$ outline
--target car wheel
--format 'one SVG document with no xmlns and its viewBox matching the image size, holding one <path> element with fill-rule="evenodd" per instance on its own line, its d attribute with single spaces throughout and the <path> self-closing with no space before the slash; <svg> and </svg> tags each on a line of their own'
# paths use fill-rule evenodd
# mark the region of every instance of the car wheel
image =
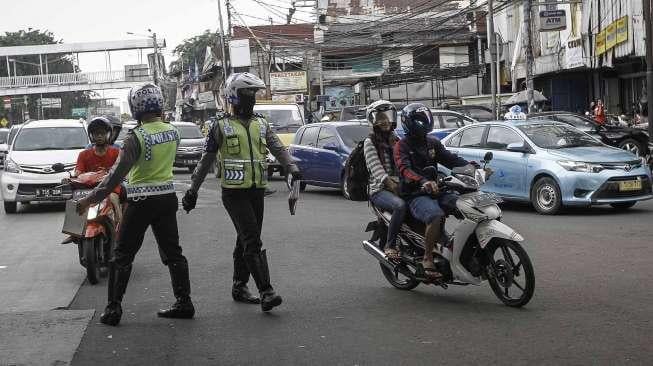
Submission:
<svg viewBox="0 0 653 366">
<path fill-rule="evenodd" d="M 544 177 L 537 180 L 532 189 L 531 196 L 531 200 L 532 204 L 538 213 L 546 215 L 552 215 L 557 213 L 562 207 L 562 202 L 560 190 L 555 180 L 549 177 Z"/>
<path fill-rule="evenodd" d="M 641 145 L 643 145 L 641 143 L 633 139 L 629 139 L 622 140 L 619 144 L 619 148 L 623 149 L 632 153 L 636 155 L 637 156 L 642 156 L 644 149 Z"/>
<path fill-rule="evenodd" d="M 4 209 L 6 214 L 15 214 L 17 211 L 18 202 L 6 202 L 5 200 L 4 205 Z"/>
<path fill-rule="evenodd" d="M 348 191 L 348 182 L 347 184 L 348 178 L 346 172 L 342 174 L 341 184 L 341 188 L 344 199 L 351 200 L 351 198 Z"/>
<path fill-rule="evenodd" d="M 626 210 L 634 206 L 637 202 L 635 201 L 631 201 L 627 202 L 621 202 L 609 204 L 615 209 L 618 210 Z"/>
</svg>

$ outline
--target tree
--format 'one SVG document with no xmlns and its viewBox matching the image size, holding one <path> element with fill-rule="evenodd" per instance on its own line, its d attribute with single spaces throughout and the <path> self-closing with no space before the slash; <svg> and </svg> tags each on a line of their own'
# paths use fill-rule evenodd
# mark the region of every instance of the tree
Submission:
<svg viewBox="0 0 653 366">
<path fill-rule="evenodd" d="M 188 70 L 189 67 L 193 69 L 196 61 L 198 69 L 201 71 L 203 64 L 207 47 L 217 47 L 219 44 L 219 34 L 206 29 L 202 34 L 186 39 L 180 44 L 175 47 L 173 51 L 173 55 L 178 55 L 179 59 L 171 63 L 169 68 L 171 73 Z"/>
<path fill-rule="evenodd" d="M 47 30 L 43 31 L 37 29 L 29 28 L 25 30 L 21 30 L 0 35 L 0 47 L 52 44 L 62 43 L 62 39 L 56 39 L 53 33 Z M 91 96 L 96 94 L 90 91 L 82 92 L 52 93 L 42 96 L 49 98 L 61 98 L 61 109 L 44 109 L 44 118 L 70 117 L 72 107 L 87 107 Z M 74 63 L 71 54 L 49 54 L 47 62 L 47 70 L 49 74 L 80 72 L 79 68 Z M 36 75 L 40 74 L 39 61 L 39 55 L 11 56 L 15 61 L 16 75 Z M 29 114 L 33 118 L 39 114 L 36 100 L 41 96 L 32 95 L 27 97 Z M 8 75 L 6 62 L 0 62 L 0 78 Z M 10 72 L 14 77 L 14 63 L 10 63 Z M 2 104 L 0 104 L 0 114 L 7 114 Z M 43 58 L 43 72 L 46 72 L 45 58 Z M 20 120 L 19 116 L 14 113 L 13 120 Z M 11 98 L 23 100 L 23 96 Z M 23 105 L 18 103 L 12 105 Z"/>
</svg>

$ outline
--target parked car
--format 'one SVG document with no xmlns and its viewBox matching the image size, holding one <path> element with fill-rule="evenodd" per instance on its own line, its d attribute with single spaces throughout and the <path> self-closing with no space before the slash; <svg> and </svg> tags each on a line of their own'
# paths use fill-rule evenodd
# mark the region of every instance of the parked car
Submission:
<svg viewBox="0 0 653 366">
<path fill-rule="evenodd" d="M 202 156 L 205 137 L 202 133 L 201 129 L 195 123 L 189 122 L 171 122 L 171 124 L 177 128 L 180 134 L 180 141 L 173 166 L 178 167 L 187 168 L 189 172 L 193 172 Z"/>
<path fill-rule="evenodd" d="M 58 187 L 62 179 L 69 176 L 69 172 L 74 170 L 79 153 L 88 145 L 89 141 L 84 123 L 79 120 L 63 120 L 38 120 L 24 123 L 13 138 L 6 159 L 5 170 L 0 178 L 0 191 L 4 204 L 5 212 L 9 214 L 17 212 L 18 203 L 27 203 L 31 201 L 63 201 L 71 198 L 71 191 L 67 192 Z M 60 163 L 64 166 L 64 172 L 56 172 L 52 165 Z"/>
<path fill-rule="evenodd" d="M 291 144 L 298 129 L 305 124 L 303 113 L 303 107 L 297 104 L 255 104 L 254 111 L 265 116 L 272 129 L 283 143 L 287 146 Z M 271 178 L 276 171 L 282 176 L 286 176 L 283 167 L 276 160 L 272 154 L 268 154 L 267 160 L 268 162 L 268 177 Z"/>
<path fill-rule="evenodd" d="M 492 151 L 494 156 L 489 165 L 495 173 L 481 189 L 498 194 L 507 200 L 529 201 L 540 214 L 555 214 L 564 206 L 588 206 L 608 204 L 618 209 L 628 209 L 639 201 L 653 198 L 651 187 L 651 175 L 643 159 L 627 151 L 606 145 L 568 124 L 549 120 L 514 121 L 486 122 L 464 127 L 442 140 L 446 148 L 468 160 L 480 161 L 486 152 Z"/>
<path fill-rule="evenodd" d="M 344 188 L 346 181 L 344 174 L 344 164 L 349 155 L 358 142 L 362 141 L 371 133 L 371 126 L 366 122 L 324 122 L 307 125 L 299 129 L 289 149 L 291 155 L 295 160 L 303 175 L 303 179 L 300 188 L 303 189 L 308 185 L 327 187 Z M 287 175 L 288 185 L 292 176 Z"/>
<path fill-rule="evenodd" d="M 609 125 L 600 125 L 593 120 L 584 116 L 569 112 L 553 111 L 528 114 L 527 118 L 531 120 L 552 120 L 569 124 L 589 134 L 605 144 L 627 150 L 638 156 L 646 156 L 653 148 L 649 143 L 648 136 L 646 132 L 636 128 L 625 127 Z"/>
<path fill-rule="evenodd" d="M 441 110 L 433 109 L 431 110 L 434 120 L 434 129 L 428 134 L 435 137 L 436 137 L 440 140 L 460 128 L 467 125 L 477 123 L 479 122 L 460 113 L 449 110 Z M 399 119 L 395 133 L 402 139 L 405 135 Z"/>
<path fill-rule="evenodd" d="M 458 112 L 477 121 L 481 122 L 492 121 L 496 119 L 492 113 L 492 109 L 484 106 L 478 105 L 449 105 L 450 110 Z"/>
<path fill-rule="evenodd" d="M 9 128 L 0 128 L 0 169 L 3 169 L 5 156 L 8 150 L 8 146 L 7 141 L 9 132 Z"/>
</svg>

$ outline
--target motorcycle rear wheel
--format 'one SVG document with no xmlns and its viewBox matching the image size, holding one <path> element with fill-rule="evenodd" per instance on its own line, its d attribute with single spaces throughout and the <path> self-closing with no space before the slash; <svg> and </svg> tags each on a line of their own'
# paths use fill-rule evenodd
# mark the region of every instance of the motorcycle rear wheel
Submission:
<svg viewBox="0 0 653 366">
<path fill-rule="evenodd" d="M 533 296 L 535 287 L 535 279 L 533 267 L 529 257 L 527 253 L 519 243 L 513 241 L 494 239 L 485 249 L 489 263 L 487 271 L 488 280 L 493 291 L 498 298 L 506 305 L 512 307 L 521 307 L 527 304 Z M 515 298 L 515 291 L 519 291 L 522 294 Z M 512 289 L 514 294 L 509 294 Z"/>
<path fill-rule="evenodd" d="M 395 273 L 388 268 L 381 264 L 380 263 L 381 270 L 384 276 L 389 283 L 394 287 L 401 290 L 407 290 L 405 291 L 411 290 L 417 287 L 420 283 L 418 280 L 412 279 L 404 276 L 400 274 L 397 276 L 395 276 Z"/>
<path fill-rule="evenodd" d="M 96 244 L 94 238 L 85 238 L 82 243 L 84 256 L 86 265 L 87 277 L 89 283 L 93 285 L 99 282 L 100 273 L 98 253 L 96 249 Z"/>
</svg>

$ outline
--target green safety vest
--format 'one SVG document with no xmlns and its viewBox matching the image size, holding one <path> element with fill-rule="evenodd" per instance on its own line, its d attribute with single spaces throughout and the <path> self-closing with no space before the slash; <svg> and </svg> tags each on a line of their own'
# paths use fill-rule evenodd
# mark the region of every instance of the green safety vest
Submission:
<svg viewBox="0 0 653 366">
<path fill-rule="evenodd" d="M 157 121 L 143 124 L 133 129 L 133 131 L 139 142 L 141 153 L 128 175 L 127 197 L 138 197 L 174 193 L 173 176 L 173 165 L 180 137 L 179 133 L 175 127 L 162 121 Z"/>
<path fill-rule="evenodd" d="M 219 152 L 219 156 L 221 168 L 221 179 L 222 187 L 242 189 L 253 188 L 265 188 L 267 184 L 267 163 L 266 159 L 268 151 L 266 139 L 268 124 L 263 118 L 252 118 L 247 129 L 240 120 L 228 117 L 217 122 L 222 134 L 222 140 Z"/>
</svg>

